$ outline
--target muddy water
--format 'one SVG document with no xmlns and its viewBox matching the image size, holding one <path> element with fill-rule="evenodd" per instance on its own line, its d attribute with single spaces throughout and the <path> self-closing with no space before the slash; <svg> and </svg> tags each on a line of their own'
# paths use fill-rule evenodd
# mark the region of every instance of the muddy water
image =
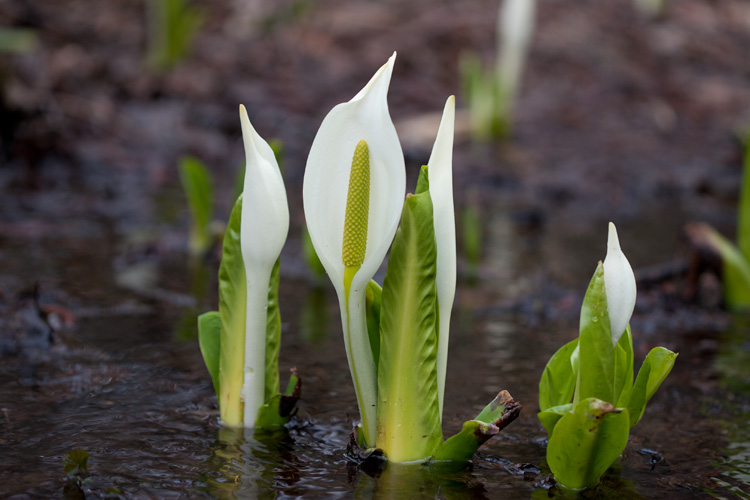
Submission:
<svg viewBox="0 0 750 500">
<path fill-rule="evenodd" d="M 485 238 L 482 279 L 477 286 L 460 285 L 453 321 L 444 421 L 447 436 L 456 431 L 501 389 L 507 389 L 525 406 L 520 418 L 480 450 L 471 469 L 453 474 L 437 474 L 392 468 L 376 478 L 353 469 L 342 456 L 357 411 L 341 340 L 337 303 L 331 286 L 317 288 L 298 262 L 298 241 L 293 236 L 286 248 L 281 294 L 283 324 L 282 373 L 296 365 L 304 381 L 299 417 L 286 433 L 246 434 L 219 428 L 215 398 L 197 346 L 193 317 L 215 304 L 215 263 L 191 264 L 169 244 L 145 246 L 133 233 L 108 241 L 106 224 L 82 229 L 75 239 L 29 233 L 0 241 L 0 275 L 3 285 L 3 316 L 25 325 L 33 305 L 23 292 L 34 280 L 40 283 L 40 305 L 59 304 L 73 312 L 75 325 L 57 328 L 51 343 L 23 336 L 15 353 L 5 353 L 0 370 L 0 494 L 3 498 L 62 498 L 65 482 L 61 459 L 68 450 L 83 449 L 90 453 L 89 476 L 82 489 L 89 497 L 160 498 L 545 498 L 553 495 L 544 464 L 546 437 L 536 418 L 537 382 L 547 359 L 558 347 L 575 336 L 581 297 L 597 259 L 604 257 L 606 220 L 566 225 L 570 214 L 550 217 L 542 229 L 529 232 L 520 227 L 512 206 L 493 203 L 483 217 Z M 643 421 L 634 429 L 622 460 L 609 472 L 596 495 L 611 498 L 747 498 L 750 494 L 750 437 L 746 420 L 750 406 L 750 326 L 741 318 L 705 313 L 692 306 L 666 305 L 649 290 L 642 294 L 632 323 L 638 360 L 659 343 L 680 352 L 676 367 L 649 406 Z M 637 269 L 664 261 L 661 255 L 674 255 L 676 228 L 696 214 L 672 202 L 649 207 L 644 213 L 662 213 L 662 225 L 645 215 L 628 216 L 620 226 L 623 245 Z M 627 240 L 649 242 L 650 249 L 635 246 Z M 161 241 L 182 240 L 167 233 Z"/>
</svg>

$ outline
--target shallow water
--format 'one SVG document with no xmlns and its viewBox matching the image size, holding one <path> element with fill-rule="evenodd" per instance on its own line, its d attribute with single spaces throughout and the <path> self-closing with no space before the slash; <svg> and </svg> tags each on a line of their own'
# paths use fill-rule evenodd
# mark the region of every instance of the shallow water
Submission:
<svg viewBox="0 0 750 500">
<path fill-rule="evenodd" d="M 289 367 L 296 366 L 304 381 L 299 417 L 285 433 L 250 435 L 219 427 L 215 397 L 195 339 L 194 316 L 215 304 L 215 263 L 192 265 L 177 250 L 127 244 L 97 244 L 105 228 L 90 228 L 75 238 L 29 236 L 0 242 L 0 275 L 7 290 L 20 291 L 29 283 L 16 270 L 26 268 L 41 285 L 40 304 L 62 304 L 76 316 L 76 326 L 58 329 L 50 348 L 32 343 L 20 355 L 6 356 L 0 369 L 0 493 L 5 498 L 62 497 L 65 480 L 61 458 L 72 449 L 85 449 L 91 456 L 84 493 L 100 499 L 113 487 L 125 498 L 539 498 L 553 496 L 544 463 L 546 436 L 536 417 L 538 379 L 547 360 L 558 347 L 575 336 L 580 300 L 595 263 L 604 253 L 604 224 L 564 226 L 564 217 L 552 217 L 542 231 L 521 232 L 507 204 L 497 204 L 486 215 L 483 279 L 475 288 L 461 283 L 454 310 L 444 418 L 444 433 L 449 436 L 504 388 L 525 406 L 518 420 L 482 448 L 470 469 L 449 475 L 391 468 L 376 478 L 354 469 L 342 454 L 357 414 L 340 333 L 338 306 L 331 286 L 316 287 L 297 261 L 295 251 L 286 249 L 281 291 L 283 338 L 281 357 L 282 385 Z M 750 439 L 748 435 L 750 327 L 740 319 L 691 320 L 706 316 L 693 308 L 667 310 L 644 294 L 632 319 L 636 357 L 641 360 L 652 346 L 660 344 L 681 352 L 674 370 L 649 405 L 645 418 L 633 431 L 621 462 L 608 473 L 600 489 L 585 496 L 613 498 L 750 498 Z M 625 237 L 650 242 L 662 251 L 634 249 L 631 260 L 636 268 L 656 264 L 674 243 L 662 227 L 631 218 L 619 227 L 624 248 L 629 250 Z M 673 228 L 693 216 L 670 203 L 648 209 L 662 211 Z M 11 302 L 7 291 L 3 302 L 5 317 L 22 317 L 29 304 Z M 133 292 L 116 283 L 145 286 Z"/>
</svg>

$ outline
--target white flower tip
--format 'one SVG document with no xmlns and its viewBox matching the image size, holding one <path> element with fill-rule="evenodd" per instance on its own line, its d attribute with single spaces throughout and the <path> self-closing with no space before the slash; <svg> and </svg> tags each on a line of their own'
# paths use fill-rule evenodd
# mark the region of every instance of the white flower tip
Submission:
<svg viewBox="0 0 750 500">
<path fill-rule="evenodd" d="M 609 222 L 608 231 L 608 241 L 607 246 L 608 250 L 617 251 L 621 252 L 621 248 L 616 228 L 613 222 Z"/>
<path fill-rule="evenodd" d="M 610 222 L 609 226 L 607 255 L 603 263 L 604 271 L 604 282 L 607 299 L 613 343 L 616 344 L 625 330 L 634 310 L 636 298 L 636 285 L 634 273 L 631 266 L 621 249 L 615 225 Z"/>
<path fill-rule="evenodd" d="M 385 64 L 380 67 L 364 88 L 363 88 L 352 98 L 350 102 L 356 101 L 362 99 L 376 87 L 382 85 L 381 90 L 382 95 L 385 96 L 389 86 L 397 53 L 394 51 Z"/>
</svg>

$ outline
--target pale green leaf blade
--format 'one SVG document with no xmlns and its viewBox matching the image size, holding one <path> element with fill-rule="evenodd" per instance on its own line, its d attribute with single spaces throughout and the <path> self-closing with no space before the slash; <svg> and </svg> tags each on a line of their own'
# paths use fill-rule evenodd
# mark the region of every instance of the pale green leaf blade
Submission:
<svg viewBox="0 0 750 500">
<path fill-rule="evenodd" d="M 617 408 L 622 408 L 627 407 L 633 387 L 634 371 L 634 359 L 631 328 L 629 324 L 615 347 L 614 401 Z"/>
<path fill-rule="evenodd" d="M 573 353 L 578 345 L 578 339 L 574 339 L 563 346 L 551 357 L 546 366 L 539 384 L 539 400 L 540 410 L 544 411 L 549 408 L 554 407 L 568 403 L 572 400 L 576 379 L 576 374 L 573 369 L 571 361 L 571 357 Z"/>
<path fill-rule="evenodd" d="M 217 397 L 220 393 L 220 382 L 219 373 L 221 338 L 221 319 L 220 315 L 216 310 L 202 314 L 198 318 L 199 345 L 207 368 L 210 374 Z"/>
<path fill-rule="evenodd" d="M 503 429 L 519 416 L 521 409 L 521 405 L 514 401 L 510 394 L 506 391 L 501 391 L 479 414 L 475 419 L 464 423 L 461 431 L 441 444 L 430 461 L 430 465 L 445 465 L 450 464 L 450 468 L 460 468 L 466 465 L 471 459 L 480 446 Z"/>
<path fill-rule="evenodd" d="M 383 287 L 380 326 L 381 335 L 378 377 L 377 444 L 392 462 L 405 462 L 430 457 L 442 441 L 438 403 L 436 362 L 437 352 L 437 335 L 436 248 L 432 215 L 432 203 L 428 191 L 417 195 L 408 195 L 404 205 L 401 220 L 391 251 Z"/>
<path fill-rule="evenodd" d="M 745 259 L 745 261 L 750 262 L 750 132 L 748 132 L 745 142 L 745 151 L 743 169 L 742 185 L 740 193 L 738 211 L 738 220 L 737 239 L 739 248 Z"/>
<path fill-rule="evenodd" d="M 281 325 L 278 292 L 280 276 L 280 261 L 278 258 L 272 270 L 268 288 L 268 299 L 266 337 L 265 362 L 265 380 L 264 397 L 266 401 L 280 390 L 278 366 L 281 338 Z"/>
<path fill-rule="evenodd" d="M 365 297 L 366 299 L 366 314 L 367 330 L 376 371 L 377 373 L 380 353 L 380 318 L 382 303 L 382 289 L 378 283 L 372 280 L 367 285 Z"/>
<path fill-rule="evenodd" d="M 591 281 L 583 302 L 580 318 L 579 348 L 580 354 L 580 384 L 579 401 L 594 397 L 610 403 L 614 398 L 614 349 L 612 342 L 604 281 L 604 270 L 600 261 Z"/>
<path fill-rule="evenodd" d="M 552 435 L 555 426 L 562 416 L 572 411 L 573 407 L 573 403 L 568 403 L 562 405 L 551 407 L 539 412 L 537 415 L 540 422 L 548 433 L 548 437 Z"/>
<path fill-rule="evenodd" d="M 206 252 L 211 247 L 211 241 L 209 225 L 213 216 L 212 202 L 213 198 L 213 185 L 207 170 L 200 161 L 192 157 L 184 157 L 180 160 L 179 169 L 180 180 L 187 199 L 191 217 L 191 222 L 189 248 L 192 253 L 199 254 Z"/>
<path fill-rule="evenodd" d="M 558 421 L 550 438 L 547 450 L 547 461 L 558 483 L 572 489 L 594 488 L 598 484 L 600 476 L 610 467 L 623 451 L 627 443 L 629 432 L 629 419 L 627 410 L 617 410 L 609 403 L 594 398 L 590 398 L 580 402 L 572 413 L 566 413 Z"/>
<path fill-rule="evenodd" d="M 221 418 L 226 425 L 243 426 L 243 405 L 241 399 L 241 391 L 244 379 L 244 362 L 247 284 L 244 265 L 241 253 L 240 239 L 242 196 L 240 196 L 232 210 L 223 241 L 222 256 L 219 272 L 219 311 L 221 319 L 221 345 L 219 378 L 221 391 L 219 395 Z"/>
<path fill-rule="evenodd" d="M 670 372 L 676 360 L 678 354 L 662 347 L 655 347 L 649 353 L 645 359 L 640 369 L 634 385 L 628 406 L 630 414 L 630 426 L 632 427 L 638 423 L 644 414 L 646 405 L 651 398 Z"/>
</svg>

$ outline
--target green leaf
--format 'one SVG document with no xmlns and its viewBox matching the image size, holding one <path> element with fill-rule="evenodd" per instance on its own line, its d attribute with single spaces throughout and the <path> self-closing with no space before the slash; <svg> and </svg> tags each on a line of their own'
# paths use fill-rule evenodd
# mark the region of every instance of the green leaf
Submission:
<svg viewBox="0 0 750 500">
<path fill-rule="evenodd" d="M 221 318 L 219 312 L 213 311 L 198 316 L 199 345 L 204 361 L 212 379 L 213 385 L 218 398 L 220 392 L 220 381 L 219 374 L 221 338 Z"/>
<path fill-rule="evenodd" d="M 289 420 L 292 414 L 301 392 L 301 380 L 297 375 L 296 370 L 292 369 L 292 373 L 286 390 L 284 394 L 277 393 L 271 396 L 267 402 L 260 408 L 256 422 L 256 428 L 264 430 L 275 430 L 283 427 Z"/>
<path fill-rule="evenodd" d="M 378 375 L 377 443 L 391 462 L 406 462 L 429 458 L 442 441 L 438 397 L 436 360 L 437 352 L 437 335 L 436 248 L 432 215 L 432 203 L 428 190 L 418 195 L 407 195 L 402 214 L 401 223 L 392 246 L 383 287 L 380 320 L 380 353 Z"/>
<path fill-rule="evenodd" d="M 243 426 L 243 405 L 241 399 L 241 391 L 244 379 L 244 359 L 247 285 L 244 265 L 241 252 L 240 239 L 242 200 L 241 195 L 233 207 L 225 233 L 222 250 L 222 257 L 219 272 L 219 311 L 221 319 L 221 344 L 219 377 L 220 383 L 219 403 L 222 422 L 228 426 Z"/>
<path fill-rule="evenodd" d="M 603 263 L 599 263 L 584 298 L 580 318 L 579 350 L 580 368 L 580 390 L 578 396 L 579 400 L 594 398 L 609 402 L 614 400 L 614 348 L 612 342 L 604 281 Z"/>
<path fill-rule="evenodd" d="M 562 416 L 567 413 L 572 412 L 573 408 L 573 402 L 548 408 L 540 412 L 537 415 L 541 423 L 547 432 L 549 437 L 552 435 L 555 426 Z"/>
<path fill-rule="evenodd" d="M 628 325 L 615 348 L 614 400 L 617 408 L 622 408 L 627 407 L 629 402 L 633 386 L 633 370 L 634 360 L 631 327 Z"/>
<path fill-rule="evenodd" d="M 740 193 L 738 211 L 738 218 L 737 239 L 740 250 L 744 257 L 746 262 L 750 262 L 750 131 L 748 133 L 745 144 L 742 185 Z"/>
<path fill-rule="evenodd" d="M 507 391 L 501 391 L 492 402 L 485 407 L 475 419 L 464 423 L 461 431 L 441 444 L 430 461 L 430 465 L 447 465 L 451 468 L 461 468 L 467 464 L 481 445 L 499 432 L 517 418 L 521 410 L 521 405 L 515 402 Z"/>
<path fill-rule="evenodd" d="M 265 381 L 264 398 L 267 400 L 280 391 L 278 363 L 281 339 L 281 326 L 278 293 L 280 274 L 280 261 L 278 258 L 272 270 L 268 288 L 268 302 L 266 336 Z"/>
<path fill-rule="evenodd" d="M 366 301 L 366 314 L 367 330 L 375 367 L 376 374 L 378 368 L 380 352 L 380 319 L 382 303 L 382 289 L 378 283 L 372 280 L 367 284 L 365 297 Z"/>
<path fill-rule="evenodd" d="M 191 157 L 183 157 L 180 161 L 179 168 L 180 180 L 187 199 L 191 215 L 191 223 L 189 245 L 190 252 L 195 255 L 201 255 L 210 249 L 212 242 L 209 227 L 213 214 L 212 202 L 213 198 L 213 186 L 207 170 L 199 160 Z"/>
<path fill-rule="evenodd" d="M 676 360 L 678 354 L 662 347 L 655 347 L 649 353 L 645 359 L 636 379 L 630 399 L 629 403 L 627 407 L 630 414 L 630 428 L 638 423 L 642 417 L 644 413 L 646 405 L 651 398 L 670 372 Z"/>
<path fill-rule="evenodd" d="M 38 44 L 38 38 L 35 31 L 27 28 L 0 28 L 0 53 L 7 53 L 20 54 L 31 51 Z"/>
<path fill-rule="evenodd" d="M 539 402 L 540 408 L 543 412 L 549 408 L 554 407 L 568 403 L 572 400 L 576 379 L 576 374 L 573 369 L 571 358 L 572 355 L 578 345 L 578 339 L 574 339 L 563 346 L 551 357 L 546 366 L 539 384 Z"/>
<path fill-rule="evenodd" d="M 609 403 L 593 398 L 589 398 L 578 403 L 573 413 L 567 413 L 560 418 L 550 438 L 547 450 L 547 461 L 558 483 L 572 489 L 595 488 L 601 476 L 615 461 L 626 447 L 629 433 L 629 418 L 627 410 L 616 409 Z"/>
<path fill-rule="evenodd" d="M 79 477 L 85 474 L 87 470 L 87 464 L 90 457 L 86 451 L 79 449 L 73 449 L 75 450 L 68 451 L 63 458 L 63 465 L 65 473 L 69 477 Z"/>
</svg>

